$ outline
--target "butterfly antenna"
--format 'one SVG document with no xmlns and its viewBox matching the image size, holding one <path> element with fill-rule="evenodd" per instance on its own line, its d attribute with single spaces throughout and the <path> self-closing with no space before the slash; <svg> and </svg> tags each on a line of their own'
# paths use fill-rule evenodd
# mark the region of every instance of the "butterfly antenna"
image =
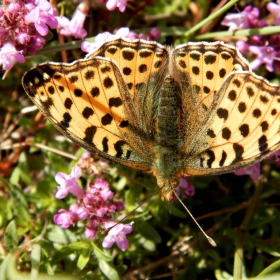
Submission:
<svg viewBox="0 0 280 280">
<path fill-rule="evenodd" d="M 124 217 L 118 221 L 117 221 L 115 225 L 107 229 L 102 231 L 102 234 L 105 234 L 114 227 L 119 224 L 123 221 L 128 217 L 132 215 L 136 210 L 148 201 L 155 195 L 159 192 L 160 192 L 160 189 L 158 190 L 152 194 L 149 198 L 147 198 L 143 201 L 134 209 Z"/>
<path fill-rule="evenodd" d="M 174 194 L 178 200 L 183 206 L 187 212 L 190 216 L 201 231 L 204 235 L 210 244 L 214 247 L 216 247 L 217 246 L 215 241 L 204 232 L 206 231 L 204 231 L 196 220 L 188 209 L 183 202 L 179 197 L 175 191 L 173 190 L 172 190 Z"/>
</svg>

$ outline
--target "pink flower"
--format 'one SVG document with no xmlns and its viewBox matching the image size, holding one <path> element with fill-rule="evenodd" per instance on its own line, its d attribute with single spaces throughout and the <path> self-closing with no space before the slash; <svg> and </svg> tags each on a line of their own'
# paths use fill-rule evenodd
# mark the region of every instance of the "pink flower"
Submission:
<svg viewBox="0 0 280 280">
<path fill-rule="evenodd" d="M 13 66 L 16 61 L 21 63 L 25 62 L 24 55 L 28 53 L 31 54 L 35 54 L 38 50 L 42 48 L 45 43 L 44 37 L 48 32 L 48 26 L 55 29 L 57 25 L 57 21 L 55 18 L 56 11 L 47 0 L 20 0 L 16 1 L 3 1 L 3 8 L 0 8 L 0 46 L 1 60 L 0 64 L 2 64 L 4 70 L 8 70 Z"/>
<path fill-rule="evenodd" d="M 91 53 L 98 49 L 102 44 L 108 41 L 120 38 L 125 38 L 133 40 L 136 39 L 155 40 L 160 36 L 160 32 L 158 28 L 154 28 L 147 34 L 141 33 L 143 34 L 137 35 L 137 34 L 126 27 L 122 27 L 115 33 L 117 34 L 112 34 L 108 32 L 99 33 L 95 38 L 95 42 L 94 43 L 86 42 L 88 41 L 83 41 L 81 47 L 82 51 L 89 53 Z"/>
<path fill-rule="evenodd" d="M 65 209 L 60 209 L 58 212 L 58 214 L 54 215 L 54 222 L 59 225 L 63 228 L 67 228 L 72 224 L 75 222 L 76 218 L 76 214 L 74 212 L 63 210 Z"/>
<path fill-rule="evenodd" d="M 153 27 L 149 33 L 150 37 L 150 40 L 156 40 L 160 37 L 161 33 L 159 29 L 156 27 L 154 29 Z"/>
<path fill-rule="evenodd" d="M 250 166 L 236 171 L 235 170 L 234 174 L 240 176 L 245 175 L 249 175 L 252 180 L 258 180 L 260 176 L 260 163 L 256 163 L 256 164 Z"/>
<path fill-rule="evenodd" d="M 106 201 L 109 199 L 111 199 L 113 197 L 113 193 L 109 188 L 108 184 L 103 181 L 104 180 L 98 179 L 94 185 L 94 188 L 98 189 L 103 200 Z"/>
<path fill-rule="evenodd" d="M 112 34 L 108 32 L 104 32 L 99 34 L 95 37 L 95 42 L 93 43 L 91 43 L 87 41 L 83 41 L 81 45 L 82 52 L 83 51 L 89 53 L 91 53 L 98 49 L 103 43 L 109 40 L 114 38 Z"/>
<path fill-rule="evenodd" d="M 239 41 L 236 42 L 236 46 L 238 50 L 242 53 L 246 53 L 249 49 L 249 45 L 250 46 L 247 42 L 239 40 Z"/>
<path fill-rule="evenodd" d="M 241 13 L 231 13 L 227 14 L 221 23 L 221 24 L 229 27 L 229 31 L 231 32 L 238 29 L 244 29 L 262 27 L 266 26 L 266 22 L 264 20 L 260 20 L 258 19 L 259 15 L 259 9 L 251 6 L 247 6 Z"/>
<path fill-rule="evenodd" d="M 0 50 L 0 65 L 2 65 L 3 69 L 3 70 L 7 70 L 11 69 L 16 62 L 24 63 L 25 61 L 25 57 L 20 53 L 22 52 L 17 51 L 15 47 L 12 43 L 7 42 L 7 43 L 4 44 Z"/>
<path fill-rule="evenodd" d="M 85 236 L 86 238 L 93 239 L 96 235 L 98 231 L 98 230 L 97 226 L 96 228 L 94 227 L 88 226 L 86 227 Z"/>
<path fill-rule="evenodd" d="M 63 199 L 69 192 L 76 196 L 77 198 L 81 197 L 84 193 L 84 192 L 80 187 L 76 181 L 76 180 L 80 178 L 81 176 L 82 171 L 80 167 L 76 166 L 72 169 L 70 175 L 60 172 L 57 173 L 55 177 L 56 182 L 59 184 L 58 190 L 56 194 L 56 198 L 61 199 Z"/>
<path fill-rule="evenodd" d="M 54 217 L 54 221 L 62 227 L 65 228 L 80 221 L 84 223 L 86 228 L 85 235 L 88 238 L 94 238 L 100 229 L 104 228 L 105 223 L 112 220 L 112 214 L 123 210 L 124 206 L 122 202 L 113 200 L 113 193 L 109 188 L 108 184 L 99 178 L 95 183 L 90 182 L 87 190 L 83 191 L 79 186 L 76 180 L 80 178 L 82 169 L 76 166 L 72 170 L 70 176 L 61 172 L 58 172 L 55 179 L 60 186 L 56 195 L 58 199 L 64 198 L 69 192 L 76 196 L 76 203 L 69 208 L 69 211 L 61 209 L 58 212 Z"/>
<path fill-rule="evenodd" d="M 83 26 L 89 9 L 89 5 L 88 1 L 83 1 L 83 2 L 79 4 L 77 8 L 72 17 L 71 21 L 69 21 L 69 19 L 65 17 L 57 17 L 59 28 L 60 26 L 59 33 L 65 36 L 73 36 L 76 38 L 82 38 L 86 37 L 87 33 Z"/>
<path fill-rule="evenodd" d="M 252 71 L 253 70 L 258 69 L 260 65 L 265 64 L 267 70 L 271 72 L 275 71 L 274 70 L 273 64 L 274 60 L 277 56 L 277 53 L 273 47 L 267 46 L 250 46 L 248 50 L 255 54 L 257 55 L 257 56 L 251 64 Z"/>
<path fill-rule="evenodd" d="M 41 36 L 46 36 L 48 33 L 48 26 L 49 26 L 53 29 L 57 27 L 58 23 L 56 17 L 55 19 L 56 11 L 48 1 L 44 0 L 35 0 L 35 3 L 36 7 L 29 12 L 25 17 L 26 24 L 27 23 L 34 23 L 36 29 Z"/>
<path fill-rule="evenodd" d="M 114 225 L 117 223 L 111 222 L 106 222 L 105 224 L 105 228 L 110 228 L 110 227 L 114 226 L 110 231 L 109 231 L 107 236 L 104 239 L 102 245 L 105 248 L 111 248 L 114 243 L 123 251 L 125 251 L 128 247 L 128 242 L 126 236 L 126 234 L 128 234 L 132 232 L 132 224 L 128 225 L 120 224 L 118 224 L 115 226 Z"/>
<path fill-rule="evenodd" d="M 107 0 L 106 3 L 106 5 L 107 9 L 111 11 L 115 9 L 116 8 L 118 8 L 120 12 L 124 12 L 125 9 L 128 1 L 132 1 L 130 0 Z"/>
<path fill-rule="evenodd" d="M 280 150 L 277 151 L 268 157 L 269 158 L 273 158 L 276 165 L 279 166 L 280 164 Z"/>
<path fill-rule="evenodd" d="M 273 14 L 275 14 L 276 18 L 275 19 L 274 25 L 280 25 L 280 5 L 272 2 L 269 2 L 267 5 L 267 10 Z"/>
<path fill-rule="evenodd" d="M 195 193 L 195 189 L 193 185 L 184 178 L 182 176 L 179 181 L 179 186 L 175 188 L 175 190 L 178 196 L 180 195 L 180 189 L 182 189 L 182 195 L 185 197 L 193 196 Z M 178 199 L 174 196 L 173 200 L 177 200 Z"/>
</svg>

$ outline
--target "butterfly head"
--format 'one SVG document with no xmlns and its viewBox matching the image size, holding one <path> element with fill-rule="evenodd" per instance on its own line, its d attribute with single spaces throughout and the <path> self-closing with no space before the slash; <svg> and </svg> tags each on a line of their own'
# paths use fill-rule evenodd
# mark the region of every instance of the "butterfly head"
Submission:
<svg viewBox="0 0 280 280">
<path fill-rule="evenodd" d="M 177 187 L 178 185 L 178 180 L 175 179 L 173 180 L 158 178 L 157 179 L 157 183 L 161 190 L 161 199 L 164 201 L 169 201 L 173 200 L 173 189 Z"/>
</svg>

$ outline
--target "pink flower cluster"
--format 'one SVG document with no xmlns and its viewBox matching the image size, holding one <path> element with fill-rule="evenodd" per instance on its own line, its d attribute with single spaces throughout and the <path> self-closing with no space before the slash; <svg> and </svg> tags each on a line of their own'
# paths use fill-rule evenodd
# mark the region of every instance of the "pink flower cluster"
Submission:
<svg viewBox="0 0 280 280">
<path fill-rule="evenodd" d="M 61 199 L 65 197 L 69 193 L 73 194 L 77 199 L 77 202 L 69 208 L 69 210 L 60 209 L 54 217 L 54 222 L 63 228 L 67 228 L 71 225 L 75 224 L 79 221 L 83 220 L 86 224 L 85 236 L 88 238 L 94 238 L 100 229 L 106 229 L 113 227 L 108 233 L 108 235 L 104 240 L 102 244 L 104 248 L 111 248 L 114 242 L 115 242 L 120 249 L 124 251 L 128 248 L 128 242 L 125 235 L 132 231 L 132 225 L 115 224 L 117 223 L 112 220 L 112 214 L 123 210 L 124 208 L 123 202 L 119 201 L 113 201 L 113 193 L 109 188 L 108 184 L 98 178 L 97 183 L 89 183 L 89 188 L 85 191 L 81 189 L 77 182 L 80 177 L 82 172 L 80 167 L 77 166 L 72 169 L 70 176 L 59 171 L 55 177 L 56 182 L 59 184 L 58 190 L 56 194 L 56 198 Z"/>
<path fill-rule="evenodd" d="M 154 28 L 148 33 L 142 33 L 138 35 L 134 32 L 130 31 L 128 27 L 123 27 L 118 30 L 115 34 L 112 34 L 108 32 L 99 33 L 95 38 L 95 43 L 91 43 L 87 41 L 83 41 L 81 47 L 81 48 L 84 52 L 91 53 L 93 52 L 101 46 L 104 42 L 115 39 L 120 38 L 125 38 L 133 40 L 134 39 L 155 40 L 160 37 L 160 32 L 158 28 Z"/>
<path fill-rule="evenodd" d="M 178 196 L 180 196 L 180 192 L 182 192 L 182 194 L 185 198 L 186 197 L 194 196 L 195 192 L 195 188 L 194 185 L 187 181 L 185 178 L 181 177 L 179 180 L 179 184 L 178 187 L 175 188 L 175 191 Z M 178 199 L 174 196 L 173 200 L 175 201 Z"/>
<path fill-rule="evenodd" d="M 64 36 L 73 36 L 77 39 L 78 38 L 83 38 L 87 36 L 87 32 L 83 26 L 90 7 L 90 4 L 88 0 L 85 0 L 80 3 L 77 7 L 72 17 L 71 21 L 67 18 L 63 16 L 64 17 L 57 17 L 59 27 L 58 30 L 59 33 Z"/>
<path fill-rule="evenodd" d="M 17 0 L 19 1 L 4 0 L 2 8 L 0 8 L 0 63 L 5 71 L 12 68 L 15 62 L 25 63 L 24 54 L 35 54 L 38 50 L 42 48 L 45 43 L 43 36 L 47 35 L 48 31 L 48 26 L 51 28 L 56 28 L 58 23 L 55 17 L 56 15 L 56 11 L 47 0 Z"/>
<path fill-rule="evenodd" d="M 126 8 L 127 2 L 131 1 L 133 0 L 96 0 L 96 2 L 106 6 L 106 8 L 110 11 L 112 11 L 118 8 L 120 12 L 124 12 Z"/>
<path fill-rule="evenodd" d="M 277 35 L 254 35 L 248 37 L 247 41 L 243 41 L 241 40 L 236 43 L 236 45 L 239 51 L 247 56 L 251 54 L 255 55 L 254 59 L 251 64 L 251 68 L 254 70 L 258 69 L 260 65 L 264 64 L 267 70 L 271 72 L 274 71 L 274 66 L 280 73 L 280 35 L 276 34 Z M 228 26 L 230 31 L 234 31 L 240 29 L 244 29 L 261 28 L 269 25 L 267 23 L 264 19 L 259 19 L 259 11 L 257 7 L 247 6 L 241 13 L 227 14 L 222 23 L 222 25 Z M 278 26 L 280 25 L 280 5 L 275 3 L 271 2 L 267 4 L 267 10 L 271 13 L 274 18 L 274 22 L 273 25 Z"/>
</svg>

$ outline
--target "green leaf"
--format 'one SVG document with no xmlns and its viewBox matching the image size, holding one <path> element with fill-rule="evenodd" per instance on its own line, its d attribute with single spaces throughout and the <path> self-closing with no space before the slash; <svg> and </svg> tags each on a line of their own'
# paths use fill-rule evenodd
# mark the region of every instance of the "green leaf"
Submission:
<svg viewBox="0 0 280 280">
<path fill-rule="evenodd" d="M 14 220 L 10 222 L 6 228 L 4 238 L 5 246 L 10 249 L 14 249 L 18 247 L 18 236 L 15 222 Z"/>
<path fill-rule="evenodd" d="M 12 174 L 10 177 L 10 182 L 13 184 L 19 184 L 19 180 L 21 179 L 24 183 L 29 184 L 30 184 L 32 180 L 31 179 L 29 169 L 27 164 L 27 160 L 26 155 L 23 151 L 20 155 L 18 164 L 16 168 L 14 169 Z"/>
<path fill-rule="evenodd" d="M 113 268 L 111 264 L 109 264 L 109 263 L 102 260 L 99 261 L 99 266 L 101 270 L 108 279 L 113 280 L 118 280 L 120 279 L 118 275 L 118 272 Z"/>
<path fill-rule="evenodd" d="M 87 264 L 90 258 L 91 251 L 89 250 L 82 250 L 82 251 L 79 256 L 77 264 L 78 269 L 82 270 Z"/>
<path fill-rule="evenodd" d="M 155 229 L 148 224 L 149 223 L 143 222 L 138 222 L 133 225 L 134 230 L 138 232 L 144 237 L 149 240 L 153 241 L 156 243 L 160 243 L 162 239 Z"/>
<path fill-rule="evenodd" d="M 265 276 L 274 274 L 276 272 L 280 272 L 280 260 L 278 260 L 276 261 L 267 267 L 260 273 L 258 275 L 256 278 L 260 278 L 265 277 Z M 279 276 L 279 280 L 280 278 L 280 273 L 278 274 Z"/>
<path fill-rule="evenodd" d="M 85 250 L 89 250 L 91 247 L 91 241 L 77 241 L 79 242 L 75 242 L 68 245 L 69 248 L 77 250 L 81 250 L 81 249 Z"/>
<path fill-rule="evenodd" d="M 105 262 L 109 262 L 113 260 L 111 256 L 110 256 L 104 252 L 92 242 L 93 250 L 94 248 L 94 253 L 97 258 L 97 259 L 101 260 Z"/>
<path fill-rule="evenodd" d="M 41 258 L 41 247 L 38 245 L 34 245 L 31 254 L 31 275 L 30 279 L 33 280 L 39 279 L 38 278 L 39 273 L 39 269 Z"/>
<path fill-rule="evenodd" d="M 173 204 L 171 209 L 172 215 L 173 215 L 177 217 L 184 218 L 188 217 L 187 216 L 187 212 L 185 210 L 183 211 L 182 211 L 179 209 L 174 205 Z"/>
<path fill-rule="evenodd" d="M 14 185 L 11 189 L 10 193 L 11 199 L 12 208 L 14 212 L 22 222 L 26 222 L 27 223 L 31 221 L 31 217 L 29 211 L 28 204 L 26 200 L 25 196 L 22 191 L 18 186 Z"/>
<path fill-rule="evenodd" d="M 259 219 L 256 221 L 252 223 L 249 223 L 251 224 L 247 227 L 246 228 L 247 231 L 252 230 L 250 229 L 261 228 L 264 224 L 269 223 L 276 218 L 273 216 L 271 217 L 267 217 L 260 219 Z"/>
</svg>

